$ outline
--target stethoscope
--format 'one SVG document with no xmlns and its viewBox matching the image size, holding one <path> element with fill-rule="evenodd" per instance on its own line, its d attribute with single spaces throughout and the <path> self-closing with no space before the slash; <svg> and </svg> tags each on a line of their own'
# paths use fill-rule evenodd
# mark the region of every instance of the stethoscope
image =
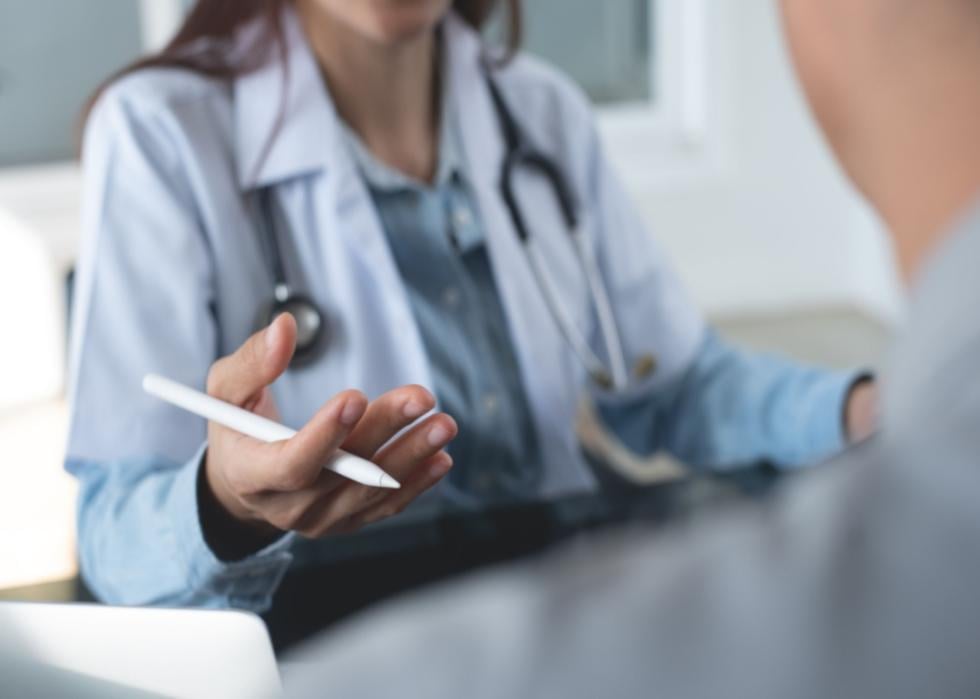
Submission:
<svg viewBox="0 0 980 699">
<path fill-rule="evenodd" d="M 503 135 L 506 152 L 500 175 L 500 192 L 542 297 L 561 334 L 597 386 L 607 390 L 626 390 L 630 381 L 622 341 L 609 298 L 594 256 L 580 229 L 580 219 L 568 180 L 553 160 L 535 147 L 514 118 L 488 69 L 484 74 Z M 527 227 L 513 188 L 515 172 L 522 167 L 535 171 L 546 180 L 556 197 L 571 243 L 592 297 L 608 363 L 604 363 L 591 348 L 585 336 L 576 326 L 562 303 Z M 277 231 L 273 202 L 270 191 L 262 189 L 259 193 L 260 229 L 264 250 L 273 284 L 273 298 L 262 310 L 257 321 L 257 328 L 264 328 L 282 312 L 291 312 L 297 321 L 296 351 L 291 366 L 300 367 L 310 364 L 324 352 L 328 343 L 325 315 L 309 296 L 297 291 L 288 280 Z M 635 368 L 636 378 L 644 378 L 656 368 L 652 354 L 641 360 Z"/>
<path fill-rule="evenodd" d="M 276 224 L 276 212 L 271 189 L 267 188 L 257 191 L 257 205 L 260 222 L 260 240 L 273 284 L 273 297 L 260 309 L 256 322 L 256 329 L 265 328 L 282 313 L 288 312 L 295 318 L 297 329 L 295 352 L 290 363 L 291 368 L 301 368 L 314 362 L 326 350 L 326 316 L 311 297 L 296 290 L 289 281 L 277 232 L 279 228 Z"/>
</svg>

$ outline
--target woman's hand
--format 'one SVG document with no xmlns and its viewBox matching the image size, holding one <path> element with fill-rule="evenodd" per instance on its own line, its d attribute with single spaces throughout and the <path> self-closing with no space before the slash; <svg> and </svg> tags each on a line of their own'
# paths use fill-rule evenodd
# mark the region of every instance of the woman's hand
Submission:
<svg viewBox="0 0 980 699">
<path fill-rule="evenodd" d="M 209 544 L 221 559 L 237 559 L 253 553 L 290 530 L 312 539 L 351 531 L 401 512 L 409 503 L 440 480 L 450 469 L 453 461 L 443 449 L 457 433 L 456 423 L 444 413 L 430 416 L 392 441 L 393 437 L 432 409 L 436 401 L 428 391 L 416 385 L 393 390 L 369 404 L 362 393 L 348 390 L 331 398 L 293 438 L 268 445 L 212 422 L 208 429 L 208 448 L 199 485 L 202 526 Z M 296 325 L 291 315 L 283 315 L 248 340 L 237 352 L 216 362 L 208 375 L 208 394 L 273 419 L 278 418 L 269 387 L 287 368 L 295 346 Z M 386 490 L 358 484 L 322 468 L 339 448 L 372 460 L 402 484 L 401 490 Z"/>
</svg>

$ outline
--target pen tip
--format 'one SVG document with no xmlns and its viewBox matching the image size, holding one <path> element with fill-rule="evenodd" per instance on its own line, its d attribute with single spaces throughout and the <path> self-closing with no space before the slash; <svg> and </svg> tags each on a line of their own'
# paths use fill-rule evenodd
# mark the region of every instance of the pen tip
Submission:
<svg viewBox="0 0 980 699">
<path fill-rule="evenodd" d="M 379 481 L 379 487 L 383 488 L 394 489 L 400 489 L 401 486 L 399 482 L 390 476 L 386 474 L 381 474 Z"/>
</svg>

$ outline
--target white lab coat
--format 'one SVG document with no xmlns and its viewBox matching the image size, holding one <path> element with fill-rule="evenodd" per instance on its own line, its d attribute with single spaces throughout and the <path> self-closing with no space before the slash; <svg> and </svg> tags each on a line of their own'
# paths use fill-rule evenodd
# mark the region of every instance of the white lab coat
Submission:
<svg viewBox="0 0 980 699">
<path fill-rule="evenodd" d="M 237 348 L 256 328 L 256 314 L 271 298 L 271 283 L 249 194 L 270 185 L 292 233 L 284 248 L 289 272 L 328 314 L 329 349 L 312 367 L 289 372 L 272 387 L 284 423 L 299 428 L 325 400 L 342 389 L 356 388 L 373 397 L 402 384 L 432 385 L 426 353 L 401 280 L 371 200 L 344 144 L 341 126 L 296 18 L 286 13 L 289 81 L 275 59 L 231 85 L 178 70 L 144 70 L 113 85 L 98 105 L 87 134 L 85 236 L 79 276 L 72 348 L 73 404 L 68 460 L 101 462 L 157 456 L 180 464 L 198 454 L 206 435 L 204 421 L 141 394 L 141 376 L 153 371 L 200 388 L 213 361 Z M 568 80 L 530 58 L 519 57 L 497 77 L 523 128 L 566 172 L 582 207 L 586 234 L 593 245 L 615 309 L 629 364 L 651 352 L 657 359 L 657 371 L 630 391 L 631 397 L 653 390 L 681 374 L 695 357 L 705 329 L 700 316 L 604 159 L 587 99 Z M 584 371 L 562 339 L 538 289 L 497 187 L 503 152 L 498 120 L 479 69 L 481 46 L 477 35 L 455 16 L 448 17 L 445 32 L 451 97 L 459 102 L 462 150 L 542 450 L 544 497 L 593 489 L 594 479 L 582 457 L 574 429 L 576 408 L 589 386 Z M 517 185 L 524 215 L 565 303 L 598 348 L 593 311 L 551 189 L 533 173 L 519 172 Z M 281 95 L 285 92 L 287 109 L 282 127 L 270 143 Z"/>
</svg>

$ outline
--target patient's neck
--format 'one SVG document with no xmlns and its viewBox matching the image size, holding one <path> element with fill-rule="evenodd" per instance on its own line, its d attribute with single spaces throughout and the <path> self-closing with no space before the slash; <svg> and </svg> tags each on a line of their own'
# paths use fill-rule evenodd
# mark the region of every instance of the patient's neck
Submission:
<svg viewBox="0 0 980 699">
<path fill-rule="evenodd" d="M 870 145 L 862 150 L 867 157 L 862 164 L 867 185 L 865 189 L 883 215 L 893 235 L 899 264 L 906 282 L 913 282 L 921 266 L 950 233 L 957 220 L 980 201 L 980 48 L 980 42 L 973 60 L 938 60 L 903 78 L 904 84 L 890 93 L 893 99 L 882 99 L 866 113 L 863 136 Z"/>
<path fill-rule="evenodd" d="M 382 44 L 358 33 L 343 25 L 314 3 L 298 3 L 301 20 L 339 115 L 359 136 L 378 159 L 418 180 L 431 182 L 436 169 L 438 141 L 438 82 L 436 78 L 438 45 L 436 31 L 431 31 L 395 44 Z"/>
</svg>

